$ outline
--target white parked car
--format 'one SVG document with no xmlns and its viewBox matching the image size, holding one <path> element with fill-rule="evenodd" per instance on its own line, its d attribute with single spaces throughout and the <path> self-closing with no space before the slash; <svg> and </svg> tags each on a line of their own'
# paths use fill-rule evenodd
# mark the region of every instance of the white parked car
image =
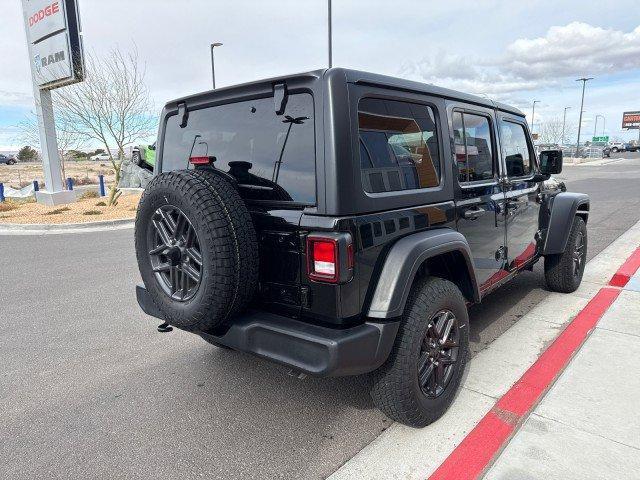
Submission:
<svg viewBox="0 0 640 480">
<path fill-rule="evenodd" d="M 611 152 L 616 153 L 623 151 L 625 151 L 625 146 L 623 142 L 619 142 L 615 141 L 617 142 L 610 142 L 610 144 Z"/>
<path fill-rule="evenodd" d="M 97 154 L 90 157 L 90 160 L 97 161 L 103 161 L 110 160 L 110 157 L 108 153 L 99 153 L 101 154 Z"/>
</svg>

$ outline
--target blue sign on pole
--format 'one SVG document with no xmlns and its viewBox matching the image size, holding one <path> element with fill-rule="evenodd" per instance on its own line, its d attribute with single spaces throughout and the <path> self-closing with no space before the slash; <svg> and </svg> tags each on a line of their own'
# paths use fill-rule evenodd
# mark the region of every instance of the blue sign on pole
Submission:
<svg viewBox="0 0 640 480">
<path fill-rule="evenodd" d="M 104 175 L 99 175 L 99 192 L 101 197 L 102 197 L 106 196 L 104 180 Z"/>
<path fill-rule="evenodd" d="M 4 202 L 5 200 L 4 191 L 4 187 L 3 183 L 0 183 L 0 202 Z"/>
</svg>

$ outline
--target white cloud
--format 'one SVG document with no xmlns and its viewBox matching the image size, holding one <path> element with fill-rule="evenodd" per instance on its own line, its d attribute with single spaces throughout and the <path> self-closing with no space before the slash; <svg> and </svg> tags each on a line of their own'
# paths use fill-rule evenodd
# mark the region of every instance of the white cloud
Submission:
<svg viewBox="0 0 640 480">
<path fill-rule="evenodd" d="M 628 33 L 610 29 L 606 29 L 579 22 L 572 22 L 567 25 L 550 27 L 545 37 L 530 39 L 519 39 L 507 47 L 505 58 L 500 65 L 507 71 L 517 77 L 526 77 L 545 80 L 555 77 L 566 77 L 586 74 L 593 75 L 636 69 L 640 68 L 640 26 Z"/>
<path fill-rule="evenodd" d="M 477 59 L 473 57 L 450 54 L 439 51 L 419 61 L 405 63 L 401 69 L 401 73 L 457 89 L 491 96 L 495 98 L 511 98 L 515 92 L 530 91 L 558 85 L 563 79 L 584 75 L 612 74 L 640 69 L 640 26 L 628 33 L 616 30 L 602 28 L 579 22 L 573 22 L 563 26 L 550 27 L 545 36 L 532 39 L 519 39 L 506 46 L 504 52 L 493 58 Z"/>
</svg>

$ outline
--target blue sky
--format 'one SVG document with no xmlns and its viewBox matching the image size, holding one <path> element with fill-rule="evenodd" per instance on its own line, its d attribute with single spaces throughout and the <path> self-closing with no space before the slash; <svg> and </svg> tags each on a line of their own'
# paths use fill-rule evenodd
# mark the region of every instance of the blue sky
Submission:
<svg viewBox="0 0 640 480">
<path fill-rule="evenodd" d="M 640 110 L 640 16 L 636 0 L 601 2 L 532 0 L 525 2 L 494 0 L 455 1 L 373 1 L 334 0 L 334 64 L 409 78 L 481 94 L 516 105 L 530 115 L 531 100 L 541 100 L 536 107 L 536 123 L 561 115 L 565 106 L 571 106 L 567 118 L 577 126 L 581 86 L 573 80 L 581 76 L 597 77 L 587 85 L 583 126 L 589 137 L 593 132 L 593 118 L 598 114 L 606 116 L 606 133 L 614 137 L 637 138 L 637 132 L 623 132 L 620 128 L 622 110 Z M 188 0 L 181 1 L 152 0 L 79 0 L 86 48 L 100 55 L 116 45 L 125 50 L 135 44 L 146 67 L 148 85 L 158 111 L 166 100 L 210 88 L 209 44 L 214 41 L 225 42 L 216 52 L 216 76 L 218 87 L 276 75 L 321 68 L 326 65 L 326 2 L 322 0 L 236 1 Z M 31 84 L 19 0 L 2 0 L 4 27 L 0 48 L 0 151 L 17 147 L 15 125 L 32 110 Z"/>
</svg>

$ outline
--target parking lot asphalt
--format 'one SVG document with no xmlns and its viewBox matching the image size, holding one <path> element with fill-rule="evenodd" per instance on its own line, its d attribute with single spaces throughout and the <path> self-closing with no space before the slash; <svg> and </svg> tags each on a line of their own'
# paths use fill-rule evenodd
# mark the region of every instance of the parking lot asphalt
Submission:
<svg viewBox="0 0 640 480">
<path fill-rule="evenodd" d="M 301 380 L 287 375 L 286 369 L 240 353 L 217 349 L 197 337 L 177 331 L 165 335 L 155 332 L 156 322 L 140 312 L 135 301 L 134 286 L 139 281 L 130 229 L 110 232 L 38 236 L 0 236 L 0 357 L 4 363 L 0 381 L 0 471 L 8 478 L 191 478 L 206 476 L 213 478 L 321 478 L 327 476 L 376 437 L 390 422 L 371 405 L 364 378 L 323 379 L 309 378 Z M 567 166 L 560 176 L 570 190 L 588 193 L 593 201 L 589 223 L 589 255 L 590 259 L 640 219 L 640 154 L 602 166 Z M 474 354 L 483 349 L 547 296 L 540 264 L 471 309 L 471 337 Z"/>
</svg>

